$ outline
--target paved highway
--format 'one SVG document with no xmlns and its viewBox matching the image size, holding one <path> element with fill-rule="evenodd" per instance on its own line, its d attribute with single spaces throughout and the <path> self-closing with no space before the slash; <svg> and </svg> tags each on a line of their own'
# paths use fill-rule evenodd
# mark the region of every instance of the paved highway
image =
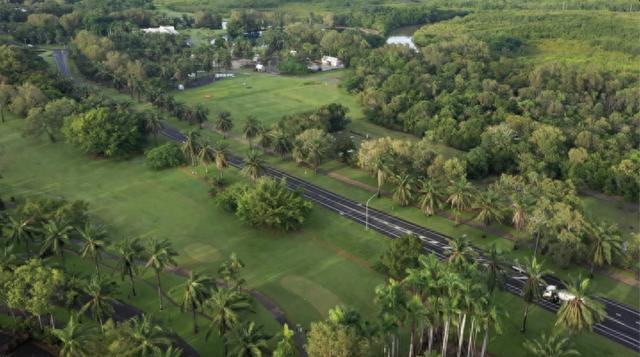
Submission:
<svg viewBox="0 0 640 357">
<path fill-rule="evenodd" d="M 449 237 L 426 228 L 369 207 L 368 214 L 368 226 L 386 236 L 392 238 L 397 238 L 409 234 L 415 234 L 424 242 L 423 248 L 426 253 L 433 253 L 439 258 L 444 260 L 447 256 Z M 604 321 L 594 326 L 594 331 L 637 352 L 640 352 L 640 312 L 628 306 L 606 298 L 598 298 L 605 306 L 607 317 Z M 267 167 L 264 171 L 266 175 L 276 178 L 286 178 L 287 186 L 293 190 L 301 190 L 306 198 L 324 207 L 358 223 L 365 225 L 365 209 L 364 204 L 356 202 L 276 169 Z M 520 295 L 526 276 L 512 268 L 506 283 L 506 289 L 513 294 Z M 166 126 L 162 129 L 162 134 L 175 141 L 185 141 L 185 136 L 176 129 Z M 553 313 L 559 308 L 559 304 L 544 300 L 540 300 L 537 304 Z M 243 163 L 241 158 L 232 156 L 229 161 L 231 165 L 238 168 L 242 167 Z M 552 276 L 544 277 L 549 284 L 563 286 L 560 280 Z M 480 263 L 484 260 L 482 250 L 476 249 Z"/>
</svg>

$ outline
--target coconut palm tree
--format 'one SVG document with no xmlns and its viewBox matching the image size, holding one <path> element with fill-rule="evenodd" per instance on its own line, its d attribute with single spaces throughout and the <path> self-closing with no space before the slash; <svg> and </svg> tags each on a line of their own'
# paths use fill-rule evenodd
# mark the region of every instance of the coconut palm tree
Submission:
<svg viewBox="0 0 640 357">
<path fill-rule="evenodd" d="M 100 271 L 99 262 L 102 256 L 106 243 L 104 239 L 106 236 L 106 231 L 100 227 L 86 223 L 84 228 L 76 229 L 82 241 L 81 256 L 84 258 L 90 257 L 93 261 L 95 265 L 98 275 Z"/>
<path fill-rule="evenodd" d="M 407 316 L 406 306 L 408 299 L 405 291 L 400 283 L 393 279 L 389 279 L 388 284 L 378 285 L 375 290 L 375 302 L 379 309 L 379 318 L 382 322 L 383 328 L 387 333 L 390 339 L 390 347 L 391 355 L 395 356 L 399 348 L 398 344 L 399 340 L 398 336 L 399 330 Z"/>
<path fill-rule="evenodd" d="M 599 302 L 595 300 L 590 291 L 590 279 L 578 276 L 565 284 L 566 288 L 569 293 L 576 297 L 571 300 L 563 302 L 557 314 L 556 325 L 567 329 L 572 333 L 579 333 L 585 330 L 591 330 L 593 325 L 603 320 L 606 315 L 603 305 Z"/>
<path fill-rule="evenodd" d="M 269 346 L 268 341 L 272 336 L 267 335 L 262 332 L 262 326 L 257 325 L 252 321 L 238 326 L 234 330 L 230 341 L 233 346 L 230 355 L 238 357 L 261 357 L 264 355 L 268 355 Z"/>
<path fill-rule="evenodd" d="M 470 207 L 473 200 L 474 194 L 474 190 L 473 185 L 464 178 L 460 179 L 460 180 L 453 182 L 451 186 L 449 186 L 449 195 L 447 201 L 456 214 L 456 223 L 460 223 L 461 213 L 465 210 Z"/>
<path fill-rule="evenodd" d="M 442 347 L 441 352 L 443 357 L 447 357 L 447 352 L 448 340 L 450 332 L 451 319 L 459 315 L 458 301 L 460 297 L 458 288 L 459 280 L 454 274 L 448 274 L 445 281 L 447 289 L 447 298 L 440 299 L 440 313 L 442 314 L 442 318 L 444 322 L 443 332 Z"/>
<path fill-rule="evenodd" d="M 425 327 L 431 325 L 430 319 L 430 312 L 423 302 L 421 296 L 416 294 L 411 296 L 406 303 L 407 318 L 409 322 L 410 332 L 409 353 L 409 357 L 412 357 L 420 353 L 420 350 L 415 351 L 416 342 L 415 339 L 415 335 L 419 330 L 421 337 Z M 417 348 L 421 348 L 422 344 L 421 342 Z"/>
<path fill-rule="evenodd" d="M 198 103 L 193 111 L 193 118 L 194 122 L 202 126 L 202 123 L 206 122 L 208 119 L 209 109 L 204 106 L 203 104 L 199 103 L 199 105 Z"/>
<path fill-rule="evenodd" d="M 487 251 L 485 257 L 486 261 L 482 268 L 486 275 L 487 287 L 490 296 L 495 291 L 496 287 L 502 287 L 506 279 L 506 275 L 505 268 L 507 263 L 503 254 L 502 251 L 498 250 L 494 244 Z"/>
<path fill-rule="evenodd" d="M 243 137 L 249 141 L 250 148 L 252 148 L 252 139 L 256 137 L 260 131 L 261 127 L 261 123 L 255 117 L 251 115 L 247 117 L 243 127 Z"/>
<path fill-rule="evenodd" d="M 152 239 L 146 247 L 146 252 L 147 260 L 145 268 L 152 268 L 155 272 L 157 284 L 157 291 L 159 300 L 160 310 L 163 310 L 163 304 L 161 283 L 160 274 L 164 269 L 170 266 L 175 266 L 176 264 L 175 258 L 178 254 L 167 240 L 162 240 Z"/>
<path fill-rule="evenodd" d="M 159 348 L 153 349 L 152 352 L 151 356 L 154 357 L 182 357 L 183 355 L 183 351 L 181 348 L 177 348 L 172 345 L 165 349 L 164 350 Z"/>
<path fill-rule="evenodd" d="M 20 263 L 18 256 L 14 251 L 14 245 L 10 244 L 3 246 L 0 252 L 0 272 L 7 271 L 13 271 L 16 266 Z"/>
<path fill-rule="evenodd" d="M 210 295 L 210 291 L 215 285 L 215 281 L 212 277 L 191 271 L 187 280 L 182 284 L 176 287 L 175 289 L 181 289 L 183 292 L 181 303 L 180 305 L 182 312 L 191 310 L 193 318 L 194 330 L 194 334 L 198 334 L 197 315 L 198 309 L 201 309 L 204 302 Z"/>
<path fill-rule="evenodd" d="M 93 340 L 96 334 L 93 327 L 86 325 L 79 325 L 77 315 L 73 314 L 69 317 L 69 321 L 65 327 L 61 329 L 53 329 L 51 332 L 60 342 L 62 346 L 59 353 L 61 357 L 77 357 L 92 356 L 90 348 L 92 340 Z"/>
<path fill-rule="evenodd" d="M 154 135 L 154 140 L 157 144 L 158 135 L 163 128 L 162 118 L 158 112 L 154 111 L 145 117 L 145 126 L 146 130 Z"/>
<path fill-rule="evenodd" d="M 215 159 L 209 145 L 203 143 L 199 148 L 197 156 L 198 156 L 198 160 L 202 166 L 204 166 L 205 170 L 205 174 L 208 174 L 208 165 L 209 165 L 211 161 Z"/>
<path fill-rule="evenodd" d="M 224 138 L 226 139 L 227 135 L 227 133 L 231 131 L 234 125 L 231 117 L 231 113 L 227 111 L 223 111 L 218 114 L 218 115 L 214 124 L 216 129 L 222 133 Z"/>
<path fill-rule="evenodd" d="M 498 306 L 491 302 L 487 302 L 487 303 L 481 306 L 476 313 L 477 315 L 479 326 L 484 332 L 481 350 L 480 357 L 484 357 L 486 353 L 489 339 L 489 336 L 492 329 L 499 334 L 502 332 L 501 323 L 501 316 L 505 313 L 501 312 L 504 310 L 499 309 Z"/>
<path fill-rule="evenodd" d="M 429 179 L 425 179 L 420 181 L 419 197 L 420 208 L 426 215 L 431 216 L 436 213 L 437 210 L 442 207 L 443 203 L 442 194 L 443 189 L 441 185 L 438 181 Z"/>
<path fill-rule="evenodd" d="M 192 167 L 195 167 L 197 164 L 198 155 L 200 147 L 199 140 L 199 134 L 192 130 L 186 134 L 186 138 L 181 147 L 182 151 L 185 156 L 190 162 Z M 191 173 L 194 173 L 193 168 Z"/>
<path fill-rule="evenodd" d="M 412 202 L 413 198 L 413 179 L 408 175 L 403 176 L 397 175 L 395 178 L 396 186 L 393 193 L 393 199 L 397 202 L 403 207 L 407 206 Z"/>
<path fill-rule="evenodd" d="M 219 335 L 223 340 L 223 356 L 227 356 L 227 346 L 226 335 L 228 331 L 232 330 L 239 320 L 239 313 L 250 308 L 251 304 L 248 300 L 245 294 L 233 289 L 223 287 L 219 287 L 212 291 L 210 298 L 205 301 L 205 306 L 212 316 L 210 328 L 207 330 L 206 339 L 210 336 L 211 331 L 216 327 Z"/>
<path fill-rule="evenodd" d="M 388 167 L 387 164 L 387 157 L 383 155 L 380 155 L 373 164 L 372 167 L 375 173 L 377 181 L 377 193 L 378 199 L 381 195 L 381 191 L 384 184 L 387 178 Z"/>
<path fill-rule="evenodd" d="M 87 294 L 88 299 L 81 308 L 80 312 L 83 313 L 90 311 L 92 317 L 100 323 L 101 328 L 105 319 L 109 317 L 115 312 L 112 304 L 117 303 L 117 301 L 114 297 L 117 287 L 114 281 L 96 274 L 88 281 L 83 290 Z"/>
<path fill-rule="evenodd" d="M 250 178 L 251 180 L 256 181 L 262 174 L 264 170 L 264 163 L 259 152 L 254 150 L 248 152 L 246 157 L 244 161 L 244 166 L 241 171 L 243 175 Z"/>
<path fill-rule="evenodd" d="M 449 248 L 447 249 L 449 254 L 448 261 L 450 265 L 459 269 L 465 266 L 471 262 L 473 257 L 477 255 L 472 246 L 469 240 L 466 235 L 460 235 L 452 238 L 449 242 Z"/>
<path fill-rule="evenodd" d="M 69 225 L 61 218 L 56 218 L 48 221 L 43 227 L 43 231 L 44 237 L 40 252 L 40 256 L 44 256 L 46 253 L 50 252 L 62 258 L 63 265 L 65 264 L 64 253 L 64 246 L 70 241 L 70 233 L 72 232 L 73 228 Z"/>
<path fill-rule="evenodd" d="M 502 204 L 500 196 L 494 190 L 490 190 L 483 192 L 473 206 L 473 209 L 477 211 L 477 213 L 474 219 L 484 225 L 488 225 L 494 222 L 501 222 L 504 216 L 501 206 Z"/>
<path fill-rule="evenodd" d="M 291 139 L 290 135 L 281 130 L 277 129 L 277 130 L 272 131 L 272 144 L 274 151 L 284 158 L 293 150 L 293 143 Z"/>
<path fill-rule="evenodd" d="M 140 243 L 139 239 L 135 238 L 127 238 L 116 243 L 116 248 L 118 264 L 118 269 L 121 275 L 121 279 L 124 280 L 125 275 L 129 277 L 133 296 L 136 296 L 136 292 L 134 280 L 134 277 L 137 273 L 137 260 L 142 259 L 143 258 L 144 248 Z"/>
<path fill-rule="evenodd" d="M 228 167 L 229 164 L 228 159 L 229 155 L 228 148 L 229 144 L 223 141 L 218 141 L 214 147 L 214 160 L 217 168 L 221 174 L 223 170 Z"/>
<path fill-rule="evenodd" d="M 611 264 L 614 256 L 623 256 L 622 245 L 622 239 L 621 234 L 618 228 L 615 224 L 609 224 L 600 222 L 592 225 L 589 225 L 588 230 L 590 238 L 591 264 L 590 271 L 590 277 L 593 277 L 594 273 L 596 267 L 601 267 L 608 264 Z"/>
<path fill-rule="evenodd" d="M 511 220 L 514 227 L 518 230 L 523 230 L 525 227 L 527 222 L 529 210 L 534 203 L 533 199 L 528 195 L 522 195 L 513 195 L 512 198 L 511 208 L 512 212 L 512 218 Z"/>
<path fill-rule="evenodd" d="M 297 354 L 297 349 L 295 344 L 294 339 L 295 332 L 291 329 L 289 327 L 287 323 L 284 323 L 282 331 L 276 336 L 280 338 L 279 339 L 276 348 L 273 352 L 273 357 L 295 357 Z"/>
<path fill-rule="evenodd" d="M 37 231 L 32 219 L 28 218 L 18 218 L 8 215 L 8 223 L 7 225 L 8 229 L 7 234 L 7 238 L 8 244 L 17 245 L 24 244 L 28 255 L 31 255 L 30 243 L 33 239 L 34 235 Z"/>
<path fill-rule="evenodd" d="M 127 321 L 126 330 L 126 335 L 131 341 L 134 347 L 133 351 L 129 351 L 137 355 L 142 356 L 146 356 L 159 350 L 161 346 L 165 346 L 170 345 L 171 341 L 167 336 L 167 332 L 162 329 L 159 325 L 154 324 L 150 316 L 145 315 L 137 316 Z"/>
<path fill-rule="evenodd" d="M 257 136 L 258 138 L 258 145 L 265 151 L 272 146 L 273 142 L 273 138 L 272 131 L 265 127 L 260 126 Z"/>
<path fill-rule="evenodd" d="M 528 340 L 524 342 L 525 349 L 532 355 L 536 357 L 565 357 L 580 356 L 580 353 L 576 350 L 569 348 L 569 338 L 563 337 L 559 333 L 554 333 L 550 335 L 543 333 L 540 338 L 532 341 Z"/>
<path fill-rule="evenodd" d="M 523 334 L 526 330 L 526 326 L 530 305 L 541 297 L 542 293 L 542 286 L 546 286 L 546 282 L 543 277 L 552 273 L 544 268 L 542 263 L 538 261 L 536 257 L 531 258 L 533 259 L 526 259 L 522 267 L 527 275 L 527 278 L 522 290 L 525 307 L 521 331 Z"/>
</svg>

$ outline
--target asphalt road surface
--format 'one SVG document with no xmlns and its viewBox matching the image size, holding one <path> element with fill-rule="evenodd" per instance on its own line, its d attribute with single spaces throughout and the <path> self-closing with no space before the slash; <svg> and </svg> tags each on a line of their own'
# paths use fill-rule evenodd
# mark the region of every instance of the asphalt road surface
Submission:
<svg viewBox="0 0 640 357">
<path fill-rule="evenodd" d="M 68 78 L 72 77 L 70 69 L 68 63 L 66 50 L 62 49 L 53 49 L 52 54 L 56 62 L 58 69 L 62 74 L 64 76 Z"/>
<path fill-rule="evenodd" d="M 444 261 L 447 257 L 448 244 L 450 237 L 369 207 L 368 212 L 368 227 L 377 231 L 392 239 L 415 233 L 423 242 L 423 248 L 426 253 L 432 253 Z M 604 304 L 607 316 L 604 321 L 594 326 L 595 332 L 640 353 L 640 311 L 610 299 L 598 298 Z M 286 178 L 288 189 L 295 190 L 301 190 L 306 198 L 325 208 L 363 225 L 366 225 L 365 205 L 351 200 L 276 169 L 267 167 L 264 174 L 277 179 Z M 506 290 L 519 296 L 527 276 L 512 268 L 506 283 Z M 182 142 L 187 138 L 178 130 L 165 125 L 161 133 L 170 139 Z M 546 300 L 539 300 L 538 305 L 552 312 L 556 312 L 560 305 Z M 233 166 L 239 168 L 243 165 L 242 159 L 232 155 L 228 162 Z M 547 283 L 557 285 L 561 288 L 563 285 L 559 279 L 552 276 L 545 276 Z M 482 251 L 476 248 L 479 255 L 478 259 L 481 263 L 484 259 Z"/>
</svg>

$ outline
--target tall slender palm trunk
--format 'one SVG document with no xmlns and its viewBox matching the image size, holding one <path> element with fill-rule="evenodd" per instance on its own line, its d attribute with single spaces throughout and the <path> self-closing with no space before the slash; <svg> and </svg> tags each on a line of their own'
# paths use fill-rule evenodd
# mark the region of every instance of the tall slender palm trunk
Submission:
<svg viewBox="0 0 640 357">
<path fill-rule="evenodd" d="M 445 322 L 443 335 L 442 352 L 442 356 L 445 357 L 446 357 L 447 347 L 449 331 L 450 323 L 450 318 L 447 318 L 446 322 Z"/>
<path fill-rule="evenodd" d="M 489 326 L 486 326 L 484 335 L 483 340 L 480 357 L 484 357 L 486 352 L 488 342 L 489 330 Z"/>
<path fill-rule="evenodd" d="M 431 353 L 433 347 L 434 335 L 434 327 L 432 326 L 430 326 L 429 330 L 429 334 L 427 352 L 430 353 Z"/>
<path fill-rule="evenodd" d="M 476 320 L 475 317 L 473 317 L 471 323 L 469 337 L 467 352 L 467 357 L 470 357 L 472 353 L 472 348 L 474 343 L 475 333 L 475 324 Z"/>
<path fill-rule="evenodd" d="M 521 332 L 524 333 L 526 332 L 526 326 L 528 315 L 529 309 L 529 305 L 528 302 L 525 306 L 523 321 L 521 329 Z"/>
<path fill-rule="evenodd" d="M 159 271 L 156 270 L 157 289 L 157 291 L 159 299 L 159 306 L 160 310 L 163 310 L 163 302 L 162 295 L 161 282 L 160 278 Z"/>
<path fill-rule="evenodd" d="M 464 337 L 465 329 L 467 315 L 465 312 L 462 317 L 462 321 L 460 325 L 458 337 L 458 346 L 457 357 L 461 357 L 463 348 Z"/>
<path fill-rule="evenodd" d="M 410 336 L 409 356 L 409 357 L 413 357 L 414 347 L 414 341 L 415 329 L 413 326 L 412 329 Z"/>
<path fill-rule="evenodd" d="M 130 267 L 129 269 L 129 273 L 128 273 L 131 285 L 132 292 L 133 296 L 137 296 L 136 290 L 135 288 L 135 284 L 133 276 L 133 273 Z"/>
</svg>

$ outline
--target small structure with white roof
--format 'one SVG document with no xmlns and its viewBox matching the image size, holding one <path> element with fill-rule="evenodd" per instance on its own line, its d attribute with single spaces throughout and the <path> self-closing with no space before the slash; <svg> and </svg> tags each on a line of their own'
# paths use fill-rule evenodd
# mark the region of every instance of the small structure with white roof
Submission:
<svg viewBox="0 0 640 357">
<path fill-rule="evenodd" d="M 143 32 L 148 33 L 154 33 L 167 34 L 176 35 L 180 33 L 174 28 L 176 27 L 173 26 L 160 26 L 156 28 L 148 28 L 142 29 Z"/>
</svg>

